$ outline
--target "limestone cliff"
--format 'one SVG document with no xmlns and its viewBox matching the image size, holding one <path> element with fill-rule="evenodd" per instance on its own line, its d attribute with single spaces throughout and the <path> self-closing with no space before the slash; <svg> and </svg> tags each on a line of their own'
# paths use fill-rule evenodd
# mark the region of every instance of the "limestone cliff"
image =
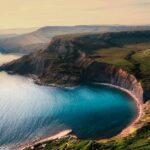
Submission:
<svg viewBox="0 0 150 150">
<path fill-rule="evenodd" d="M 106 83 L 114 84 L 129 90 L 139 99 L 143 100 L 143 90 L 141 85 L 134 76 L 119 68 L 117 68 L 112 65 L 95 61 L 89 57 L 90 51 L 100 48 L 106 47 L 110 47 L 116 45 L 120 46 L 125 43 L 128 44 L 134 43 L 142 41 L 150 41 L 150 32 L 144 32 L 128 32 L 99 34 L 91 35 L 85 35 L 81 36 L 77 35 L 76 37 L 72 36 L 72 35 L 64 37 L 62 36 L 54 38 L 47 49 L 42 51 L 39 51 L 30 55 L 25 56 L 19 59 L 8 64 L 2 66 L 0 69 L 24 75 L 32 74 L 37 75 L 41 82 L 45 84 L 52 84 L 52 83 L 60 85 L 68 86 L 83 83 L 95 82 Z"/>
<path fill-rule="evenodd" d="M 141 85 L 139 81 L 132 75 L 128 73 L 120 68 L 117 68 L 111 65 L 101 63 L 97 62 L 93 62 L 86 70 L 84 74 L 85 81 L 88 82 L 92 82 L 107 83 L 119 86 L 120 87 L 124 88 L 128 90 L 139 99 L 142 100 L 143 100 L 143 90 Z"/>
</svg>

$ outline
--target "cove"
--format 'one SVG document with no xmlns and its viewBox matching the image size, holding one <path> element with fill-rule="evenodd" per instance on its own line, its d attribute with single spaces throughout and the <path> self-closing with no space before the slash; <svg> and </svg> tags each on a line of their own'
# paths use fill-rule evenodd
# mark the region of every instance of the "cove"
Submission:
<svg viewBox="0 0 150 150">
<path fill-rule="evenodd" d="M 66 129 L 71 129 L 79 138 L 84 139 L 95 139 L 108 138 L 113 136 L 119 133 L 133 121 L 137 114 L 137 110 L 132 98 L 127 94 L 117 89 L 105 86 L 92 86 L 82 85 L 77 87 L 69 88 L 62 88 L 41 86 L 34 84 L 32 80 L 28 78 L 16 75 L 9 75 L 4 72 L 0 72 L 0 140 L 0 147 L 8 147 L 14 145 L 18 145 L 26 141 L 31 141 L 43 136 L 49 135 L 53 135 L 57 133 Z"/>
</svg>

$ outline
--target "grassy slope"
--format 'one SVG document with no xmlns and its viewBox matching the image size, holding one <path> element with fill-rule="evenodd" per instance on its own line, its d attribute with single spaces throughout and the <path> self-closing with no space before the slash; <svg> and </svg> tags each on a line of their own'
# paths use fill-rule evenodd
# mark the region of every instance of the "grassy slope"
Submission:
<svg viewBox="0 0 150 150">
<path fill-rule="evenodd" d="M 144 89 L 145 87 L 145 90 L 149 91 L 150 87 L 150 48 L 148 49 L 146 49 L 138 52 L 133 55 L 132 58 L 138 65 L 139 63 L 139 76 L 141 80 L 141 84 L 142 82 Z"/>
<path fill-rule="evenodd" d="M 116 65 L 117 66 L 121 67 L 129 71 L 134 73 L 133 70 L 135 66 L 135 64 L 139 63 L 143 65 L 141 66 L 145 66 L 150 63 L 148 60 L 149 58 L 150 60 L 150 43 L 141 43 L 143 44 L 127 45 L 123 47 L 116 47 L 105 49 L 103 49 L 97 50 L 92 53 L 90 53 L 91 57 L 96 59 L 97 61 L 104 62 Z M 147 74 L 150 74 L 150 70 L 148 67 L 144 69 L 146 70 L 141 72 L 145 74 L 147 71 Z"/>
<path fill-rule="evenodd" d="M 140 121 L 140 125 L 143 124 L 142 128 L 141 128 L 135 133 L 125 138 L 120 139 L 113 139 L 109 141 L 101 140 L 103 141 L 93 141 L 81 140 L 66 138 L 43 143 L 44 148 L 42 148 L 42 145 L 38 145 L 34 148 L 36 149 L 49 150 L 134 150 L 132 149 L 141 150 L 149 150 L 150 148 L 150 101 L 148 101 L 147 104 L 148 108 L 144 116 Z M 129 72 L 134 73 L 137 75 L 142 82 L 144 87 L 149 89 L 150 84 L 150 78 L 149 80 L 150 74 L 150 43 L 141 43 L 143 44 L 127 45 L 123 47 L 116 47 L 96 50 L 88 54 L 90 55 L 90 56 L 96 60 L 96 61 L 109 63 L 119 67 L 123 68 Z"/>
<path fill-rule="evenodd" d="M 115 48 L 103 49 L 98 50 L 93 54 L 92 52 L 91 57 L 94 58 L 96 61 L 108 63 L 111 64 L 113 64 L 119 67 L 123 67 L 125 69 L 129 71 L 134 67 L 132 63 L 125 59 L 133 50 L 123 48 L 119 48 L 115 47 L 117 48 L 113 47 Z"/>
<path fill-rule="evenodd" d="M 132 74 L 134 74 L 141 82 L 144 89 L 145 93 L 149 91 L 150 87 L 150 43 L 141 43 L 143 44 L 126 45 L 122 47 L 116 47 L 105 49 L 100 49 L 95 51 L 91 53 L 88 54 L 97 61 L 112 64 L 125 70 L 126 70 Z M 147 97 L 144 98 L 147 99 Z"/>
</svg>

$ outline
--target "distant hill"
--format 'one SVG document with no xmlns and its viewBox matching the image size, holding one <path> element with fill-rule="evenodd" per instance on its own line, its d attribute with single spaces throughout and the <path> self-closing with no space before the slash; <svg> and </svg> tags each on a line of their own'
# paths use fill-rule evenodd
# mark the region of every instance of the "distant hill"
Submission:
<svg viewBox="0 0 150 150">
<path fill-rule="evenodd" d="M 3 39 L 4 39 L 17 36 L 17 34 L 0 34 L 0 40 Z"/>
<path fill-rule="evenodd" d="M 15 34 L 20 35 L 18 34 L 23 34 L 27 33 L 32 32 L 38 29 L 38 27 L 33 27 L 29 28 L 16 28 L 4 29 L 0 29 L 0 35 L 4 35 Z"/>
<path fill-rule="evenodd" d="M 48 45 L 53 36 L 75 33 L 94 33 L 107 32 L 126 31 L 134 31 L 139 30 L 141 31 L 146 30 L 150 30 L 150 26 L 116 26 L 118 25 L 110 26 L 105 25 L 103 26 L 90 26 L 82 25 L 80 26 L 49 26 L 41 28 L 33 32 L 27 33 L 25 34 L 17 35 L 13 37 L 0 38 L 0 52 L 2 48 L 2 50 L 7 53 L 14 52 L 21 53 L 25 53 L 27 54 L 41 49 L 45 49 Z"/>
</svg>

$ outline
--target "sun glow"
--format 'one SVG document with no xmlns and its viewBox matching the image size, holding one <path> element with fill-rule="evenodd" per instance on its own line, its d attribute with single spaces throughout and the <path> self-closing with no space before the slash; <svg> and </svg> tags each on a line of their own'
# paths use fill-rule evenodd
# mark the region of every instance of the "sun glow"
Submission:
<svg viewBox="0 0 150 150">
<path fill-rule="evenodd" d="M 49 25 L 67 25 L 90 24 L 150 24 L 150 0 L 145 0 L 140 1 L 138 0 L 108 0 L 75 0 L 77 1 L 71 0 L 29 0 L 23 1 L 25 0 L 12 0 L 14 1 L 6 0 L 0 0 L 0 12 L 1 16 L 0 19 L 1 25 L 0 23 L 0 28 L 8 28 L 29 27 L 33 27 Z"/>
</svg>

